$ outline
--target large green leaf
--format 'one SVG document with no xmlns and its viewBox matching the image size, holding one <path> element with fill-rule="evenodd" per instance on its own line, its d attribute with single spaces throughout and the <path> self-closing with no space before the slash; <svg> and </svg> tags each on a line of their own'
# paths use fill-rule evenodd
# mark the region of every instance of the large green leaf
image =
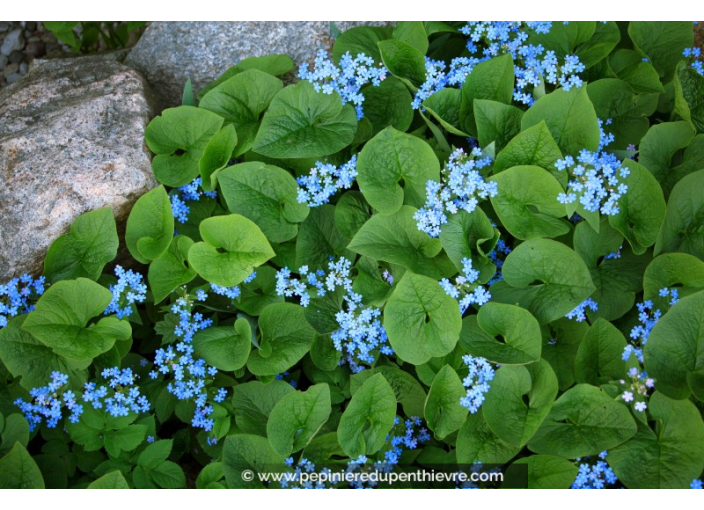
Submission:
<svg viewBox="0 0 704 510">
<path fill-rule="evenodd" d="M 677 287 L 681 297 L 692 293 L 704 288 L 704 261 L 694 256 L 684 253 L 668 253 L 657 256 L 648 266 L 643 276 L 643 283 L 644 299 L 654 299 L 662 288 Z"/>
<path fill-rule="evenodd" d="M 395 76 L 408 85 L 416 87 L 420 86 L 425 80 L 425 59 L 424 54 L 409 44 L 399 40 L 383 40 L 378 43 L 378 46 L 382 60 L 387 69 Z"/>
<path fill-rule="evenodd" d="M 396 286 L 384 310 L 384 326 L 391 345 L 399 358 L 415 365 L 423 364 L 432 358 L 446 355 L 453 350 L 459 339 L 462 324 L 458 302 L 445 293 L 436 280 L 423 276 L 407 272 Z"/>
<path fill-rule="evenodd" d="M 252 352 L 247 363 L 249 370 L 256 375 L 263 376 L 272 376 L 287 370 L 300 360 L 309 350 L 315 336 L 315 331 L 308 323 L 305 318 L 305 311 L 303 307 L 289 303 L 275 303 L 264 309 L 259 319 L 259 326 L 262 336 L 260 344 L 261 348 Z"/>
<path fill-rule="evenodd" d="M 159 303 L 164 299 L 175 289 L 192 281 L 197 275 L 196 271 L 186 264 L 189 250 L 194 243 L 189 237 L 183 236 L 175 236 L 172 240 L 171 244 L 168 250 L 150 264 L 148 274 L 148 279 L 151 290 L 153 294 L 155 303 Z"/>
<path fill-rule="evenodd" d="M 638 432 L 632 439 L 609 452 L 608 461 L 620 481 L 629 489 L 642 489 L 671 488 L 684 489 L 689 488 L 693 479 L 699 478 L 704 468 L 704 425 L 699 411 L 692 402 L 672 400 L 657 391 L 649 398 L 649 412 L 655 422 L 655 431 L 643 424 L 639 425 Z"/>
<path fill-rule="evenodd" d="M 514 305 L 490 302 L 481 307 L 478 314 L 466 317 L 463 321 L 460 339 L 460 345 L 472 355 L 485 358 L 493 362 L 503 364 L 523 364 L 532 363 L 539 360 L 541 353 L 542 338 L 538 321 L 526 310 Z M 503 340 L 498 340 L 499 335 Z"/>
<path fill-rule="evenodd" d="M 357 128 L 355 109 L 349 104 L 343 105 L 338 93 L 327 94 L 316 92 L 310 82 L 302 81 L 297 84 L 286 87 L 275 96 L 264 116 L 253 146 L 255 152 L 273 158 L 297 158 L 320 157 L 338 152 L 352 142 Z"/>
<path fill-rule="evenodd" d="M 279 401 L 271 411 L 267 424 L 267 435 L 274 450 L 285 457 L 304 448 L 326 422 L 331 413 L 330 392 L 328 384 L 322 383 L 310 387 L 307 391 L 290 393 Z"/>
<path fill-rule="evenodd" d="M 119 244 L 113 212 L 111 206 L 85 213 L 75 219 L 68 233 L 61 236 L 54 241 L 47 252 L 44 262 L 44 273 L 49 282 L 82 277 L 97 280 L 106 264 L 115 258 Z"/>
<path fill-rule="evenodd" d="M 246 434 L 236 434 L 230 436 L 226 439 L 222 455 L 223 469 L 228 488 L 263 488 L 264 484 L 260 480 L 259 475 L 281 473 L 285 471 L 285 466 L 283 457 L 274 451 L 267 439 L 261 436 Z"/>
<path fill-rule="evenodd" d="M 560 456 L 566 458 L 573 458 L 594 455 L 623 443 L 634 435 L 637 429 L 636 424 L 627 406 L 616 401 L 602 390 L 587 384 L 579 384 L 566 392 L 555 402 L 549 415 L 529 443 L 529 448 L 536 453 Z"/>
<path fill-rule="evenodd" d="M 238 318 L 232 326 L 211 327 L 197 332 L 193 338 L 193 346 L 195 351 L 210 365 L 225 371 L 236 371 L 244 367 L 250 352 L 252 335 L 250 324 L 246 318 Z"/>
<path fill-rule="evenodd" d="M 89 489 L 130 489 L 129 485 L 120 471 L 116 470 L 106 474 L 89 484 L 86 488 Z"/>
<path fill-rule="evenodd" d="M 644 349 L 645 367 L 649 375 L 656 380 L 656 389 L 671 398 L 681 399 L 689 397 L 691 391 L 699 400 L 704 400 L 704 290 L 680 300 L 662 317 L 651 331 Z"/>
<path fill-rule="evenodd" d="M 674 186 L 668 202 L 664 221 L 655 245 L 654 254 L 673 252 L 683 252 L 704 259 L 704 203 L 704 195 L 701 191 L 704 187 L 704 170 L 700 170 L 685 177 Z"/>
<path fill-rule="evenodd" d="M 436 375 L 429 391 L 425 404 L 424 415 L 430 429 L 435 433 L 435 437 L 441 440 L 461 427 L 467 416 L 467 409 L 459 404 L 460 399 L 465 396 L 466 391 L 459 376 L 451 366 L 445 365 Z"/>
<path fill-rule="evenodd" d="M 45 489 L 45 484 L 40 469 L 25 448 L 20 443 L 16 443 L 10 452 L 0 459 L 0 489 Z"/>
<path fill-rule="evenodd" d="M 407 88 L 401 81 L 390 75 L 377 86 L 369 87 L 364 90 L 364 116 L 371 122 L 374 136 L 390 125 L 400 131 L 406 131 L 410 126 L 413 119 L 412 97 Z"/>
<path fill-rule="evenodd" d="M 477 128 L 477 134 L 478 142 L 480 147 L 486 147 L 493 143 L 496 151 L 502 150 L 512 138 L 518 134 L 521 130 L 521 120 L 523 116 L 523 110 L 516 107 L 495 101 L 480 99 L 474 99 L 474 117 Z"/>
<path fill-rule="evenodd" d="M 112 317 L 103 318 L 88 327 L 89 321 L 103 313 L 112 299 L 112 294 L 109 290 L 90 280 L 83 278 L 78 279 L 61 281 L 49 287 L 37 303 L 35 309 L 27 318 L 22 327 L 47 346 L 51 347 L 56 354 L 75 360 L 89 360 L 111 349 L 117 340 L 125 340 L 131 337 L 131 328 L 129 322 Z"/>
<path fill-rule="evenodd" d="M 546 455 L 533 455 L 516 460 L 506 471 L 503 488 L 553 489 L 569 489 L 578 474 L 579 468 L 571 461 L 558 457 Z"/>
<path fill-rule="evenodd" d="M 161 256 L 169 248 L 174 232 L 174 220 L 170 200 L 163 186 L 159 187 L 145 194 L 137 200 L 131 211 L 127 221 L 125 237 L 125 242 L 132 256 L 141 263 L 147 264 Z"/>
<path fill-rule="evenodd" d="M 456 268 L 442 250 L 441 240 L 431 238 L 417 229 L 417 223 L 413 216 L 417 210 L 409 206 L 402 206 L 398 212 L 388 215 L 377 214 L 371 217 L 358 231 L 348 246 L 349 250 L 374 259 L 400 265 L 412 271 L 439 279 L 445 276 L 450 276 L 456 272 Z"/>
<path fill-rule="evenodd" d="M 164 110 L 161 115 L 152 120 L 145 131 L 145 140 L 151 151 L 156 155 L 152 162 L 155 176 L 162 184 L 173 187 L 186 185 L 199 175 L 199 161 L 209 141 L 220 129 L 223 123 L 223 118 L 209 111 L 192 106 L 181 106 Z"/>
<path fill-rule="evenodd" d="M 463 269 L 462 260 L 466 258 L 471 259 L 473 268 L 480 272 L 478 282 L 486 282 L 494 275 L 496 268 L 487 255 L 494 249 L 499 237 L 499 233 L 482 209 L 478 208 L 471 213 L 461 210 L 457 214 L 449 216 L 447 224 L 443 225 L 439 238 L 443 248 L 458 270 Z"/>
<path fill-rule="evenodd" d="M 457 444 L 456 453 L 458 462 L 464 463 L 504 464 L 517 455 L 521 448 L 507 443 L 496 436 L 489 427 L 484 417 L 481 408 L 477 413 L 468 415 L 467 419 L 460 429 L 457 438 Z"/>
<path fill-rule="evenodd" d="M 576 155 L 583 149 L 594 151 L 598 150 L 600 138 L 599 126 L 595 110 L 587 94 L 586 87 L 572 88 L 569 92 L 559 89 L 542 97 L 531 106 L 522 118 L 521 126 L 524 131 L 529 128 L 544 121 L 563 154 L 568 155 Z"/>
<path fill-rule="evenodd" d="M 237 144 L 234 155 L 238 156 L 246 152 L 252 147 L 260 125 L 262 112 L 268 107 L 272 100 L 283 87 L 283 82 L 272 75 L 256 69 L 249 69 L 228 79 L 211 90 L 202 97 L 199 106 L 215 113 L 222 117 L 234 126 L 237 134 Z"/>
<path fill-rule="evenodd" d="M 377 373 L 381 373 L 395 392 L 397 402 L 401 404 L 406 416 L 423 417 L 426 398 L 426 392 L 416 378 L 408 373 L 398 368 L 394 365 L 378 366 L 353 375 L 350 379 L 350 391 L 353 395 L 368 378 Z"/>
<path fill-rule="evenodd" d="M 265 435 L 268 418 L 276 403 L 284 397 L 294 391 L 292 386 L 281 380 L 273 380 L 267 384 L 257 380 L 234 386 L 232 401 L 237 426 L 245 433 L 252 434 Z"/>
<path fill-rule="evenodd" d="M 693 46 L 693 26 L 691 21 L 630 21 L 628 28 L 628 34 L 633 42 L 636 49 L 643 53 L 651 62 L 665 82 L 671 78 L 677 64 L 681 59 L 683 50 Z"/>
<path fill-rule="evenodd" d="M 306 264 L 312 268 L 327 268 L 330 256 L 336 257 L 341 255 L 351 260 L 355 254 L 346 248 L 350 241 L 337 227 L 335 217 L 335 207 L 329 204 L 324 204 L 323 206 L 311 209 L 310 213 L 300 226 L 295 248 L 295 263 L 298 268 Z"/>
<path fill-rule="evenodd" d="M 462 97 L 460 115 L 460 125 L 468 133 L 476 135 L 476 124 L 474 118 L 474 100 L 479 99 L 495 101 L 506 104 L 510 104 L 513 97 L 514 79 L 514 63 L 510 54 L 505 54 L 477 64 L 465 80 L 461 90 Z"/>
<path fill-rule="evenodd" d="M 278 167 L 258 162 L 250 162 L 232 166 L 217 175 L 222 194 L 230 211 L 243 216 L 256 223 L 271 242 L 280 243 L 294 238 L 298 232 L 298 224 L 308 216 L 309 206 L 298 202 L 297 195 L 298 185 L 290 173 Z"/>
<path fill-rule="evenodd" d="M 256 224 L 243 216 L 233 214 L 225 216 L 220 216 L 209 218 L 200 223 L 200 232 L 204 242 L 195 243 L 189 250 L 188 255 L 189 263 L 201 277 L 214 284 L 229 287 L 237 285 L 250 275 L 253 269 L 271 259 L 275 254 L 265 236 Z"/>
<path fill-rule="evenodd" d="M 609 322 L 603 319 L 597 319 L 589 329 L 579 347 L 575 361 L 575 376 L 578 383 L 586 383 L 594 385 L 604 384 L 622 378 L 626 371 L 626 365 L 622 358 L 623 351 L 626 346 L 626 341 L 622 333 Z"/>
<path fill-rule="evenodd" d="M 357 166 L 358 174 L 357 179 L 360 189 L 371 206 L 385 214 L 396 213 L 404 203 L 419 207 L 425 203 L 425 189 L 428 180 L 440 180 L 440 166 L 437 158 L 430 146 L 421 139 L 390 127 L 385 129 L 368 142 L 360 153 Z"/>
<path fill-rule="evenodd" d="M 503 266 L 504 281 L 492 285 L 491 292 L 494 300 L 507 303 L 517 303 L 526 308 L 542 323 L 550 322 L 564 316 L 591 295 L 595 288 L 584 261 L 573 251 L 562 243 L 546 239 L 534 239 L 522 243 L 508 255 Z"/>
<path fill-rule="evenodd" d="M 392 389 L 382 374 L 376 374 L 368 379 L 354 395 L 348 404 L 340 420 L 338 428 L 338 437 L 339 443 L 346 455 L 354 459 L 362 455 L 368 455 L 376 453 L 385 444 L 387 435 L 393 426 L 396 413 L 396 398 Z"/>
<path fill-rule="evenodd" d="M 704 100 L 701 99 L 704 94 L 704 77 L 684 62 L 680 62 L 677 68 L 674 84 L 675 92 L 675 112 L 692 125 L 698 133 L 704 132 Z"/>
<path fill-rule="evenodd" d="M 558 237 L 569 232 L 570 228 L 567 220 L 559 219 L 566 215 L 565 207 L 557 201 L 557 196 L 564 191 L 558 180 L 546 170 L 537 166 L 516 166 L 506 170 L 491 178 L 498 186 L 498 194 L 490 198 L 493 207 L 506 230 L 516 238 L 524 240 L 539 237 Z"/>
</svg>

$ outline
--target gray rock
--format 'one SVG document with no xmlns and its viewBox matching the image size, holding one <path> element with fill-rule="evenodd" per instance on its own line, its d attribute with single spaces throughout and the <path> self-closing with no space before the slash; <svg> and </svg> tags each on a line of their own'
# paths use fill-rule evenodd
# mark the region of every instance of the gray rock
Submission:
<svg viewBox="0 0 704 510">
<path fill-rule="evenodd" d="M 41 272 L 47 247 L 60 235 L 66 232 L 75 217 L 87 211 L 111 205 L 119 224 L 123 224 L 135 200 L 156 185 L 151 169 L 150 154 L 144 143 L 145 127 L 156 112 L 146 81 L 135 71 L 119 63 L 98 56 L 53 60 L 33 68 L 19 82 L 0 90 L 0 225 L 0 282 L 26 272 L 37 274 Z"/>
<path fill-rule="evenodd" d="M 12 84 L 18 81 L 22 78 L 22 74 L 18 72 L 14 73 L 6 76 L 6 80 L 8 84 Z"/>
<path fill-rule="evenodd" d="M 19 64 L 14 62 L 5 66 L 2 73 L 6 75 L 4 76 L 8 76 L 13 74 L 17 72 L 19 68 Z"/>
<path fill-rule="evenodd" d="M 126 59 L 125 63 L 141 71 L 166 107 L 180 104 L 183 88 L 188 78 L 192 81 L 194 88 L 198 90 L 216 78 L 227 69 L 244 58 L 275 53 L 285 53 L 292 57 L 298 65 L 313 58 L 319 49 L 331 50 L 334 40 L 329 22 L 250 22 L 246 21 L 232 22 L 152 22 Z M 387 25 L 391 22 L 353 22 L 333 22 L 341 30 L 364 24 Z"/>
<path fill-rule="evenodd" d="M 24 37 L 22 33 L 22 29 L 18 28 L 13 30 L 6 35 L 0 48 L 0 54 L 8 56 L 15 50 L 21 50 L 24 46 Z"/>
<path fill-rule="evenodd" d="M 3 55 L 0 55 L 0 69 L 4 69 L 4 68 L 7 64 L 9 60 L 7 56 Z"/>
</svg>

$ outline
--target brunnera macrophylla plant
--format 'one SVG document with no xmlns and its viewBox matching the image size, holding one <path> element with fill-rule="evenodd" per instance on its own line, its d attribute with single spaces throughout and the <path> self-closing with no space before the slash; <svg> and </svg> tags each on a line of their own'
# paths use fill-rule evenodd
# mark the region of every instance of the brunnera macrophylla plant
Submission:
<svg viewBox="0 0 704 510">
<path fill-rule="evenodd" d="M 178 488 L 344 488 L 389 486 L 392 474 L 421 470 L 502 475 L 488 481 L 404 482 L 403 487 L 646 488 L 701 488 L 704 465 L 704 366 L 699 359 L 704 343 L 704 113 L 701 51 L 693 46 L 693 22 L 399 22 L 393 27 L 358 27 L 338 35 L 333 50 L 298 70 L 298 81 L 285 85 L 281 78 L 294 68 L 284 54 L 243 60 L 196 95 L 187 87 L 183 105 L 163 111 L 146 129 L 158 186 L 135 202 L 121 238 L 110 208 L 87 212 L 47 252 L 43 275 L 21 275 L 0 286 L 0 487 Z M 121 244 L 132 258 L 114 261 Z"/>
</svg>

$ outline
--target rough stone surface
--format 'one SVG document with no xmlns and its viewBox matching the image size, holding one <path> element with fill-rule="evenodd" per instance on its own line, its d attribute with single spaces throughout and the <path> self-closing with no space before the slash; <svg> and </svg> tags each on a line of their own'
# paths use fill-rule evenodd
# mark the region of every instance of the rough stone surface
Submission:
<svg viewBox="0 0 704 510">
<path fill-rule="evenodd" d="M 188 78 L 192 81 L 194 88 L 198 90 L 217 77 L 228 68 L 244 58 L 279 53 L 289 54 L 298 65 L 313 58 L 319 49 L 330 50 L 334 42 L 329 22 L 249 22 L 245 21 L 233 22 L 152 22 L 126 59 L 125 63 L 139 70 L 144 74 L 164 106 L 172 106 L 180 104 L 183 88 Z M 333 22 L 342 31 L 354 26 L 370 24 L 387 25 L 391 22 L 346 22 Z"/>
<path fill-rule="evenodd" d="M 137 72 L 111 60 L 97 56 L 54 60 L 32 68 L 21 81 L 0 90 L 0 222 L 0 282 L 26 272 L 37 274 L 41 272 L 46 251 L 53 240 L 67 231 L 74 218 L 84 212 L 111 205 L 119 223 L 124 221 L 135 200 L 157 184 L 152 175 L 149 152 L 144 143 L 144 130 L 155 112 L 148 85 Z"/>
</svg>

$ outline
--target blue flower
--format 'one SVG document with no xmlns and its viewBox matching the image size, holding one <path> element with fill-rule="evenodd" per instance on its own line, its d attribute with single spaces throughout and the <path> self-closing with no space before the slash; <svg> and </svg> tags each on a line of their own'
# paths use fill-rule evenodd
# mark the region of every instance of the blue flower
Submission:
<svg viewBox="0 0 704 510">
<path fill-rule="evenodd" d="M 117 284 L 108 287 L 112 293 L 112 300 L 104 312 L 105 315 L 114 314 L 120 319 L 130 316 L 132 312 L 133 304 L 138 303 L 143 303 L 146 298 L 147 287 L 141 274 L 130 270 L 125 271 L 119 264 L 115 268 L 115 274 L 118 278 Z"/>
<path fill-rule="evenodd" d="M 471 414 L 476 413 L 484 402 L 485 394 L 490 390 L 490 382 L 493 380 L 495 372 L 488 361 L 484 358 L 466 355 L 461 358 L 469 370 L 468 376 L 463 381 L 463 386 L 467 389 L 466 396 L 460 399 L 460 405 L 467 408 Z"/>
<path fill-rule="evenodd" d="M 701 479 L 695 479 L 691 482 L 690 487 L 692 489 L 703 489 L 704 487 L 704 486 Z"/>
<path fill-rule="evenodd" d="M 91 404 L 94 409 L 105 409 L 107 413 L 114 417 L 127 416 L 132 412 L 137 414 L 150 411 L 150 405 L 146 397 L 140 393 L 140 389 L 136 384 L 138 377 L 130 368 L 113 367 L 104 369 L 101 373 L 101 377 L 106 381 L 107 385 L 98 386 L 95 382 L 87 382 L 84 387 L 83 400 L 87 403 Z"/>
<path fill-rule="evenodd" d="M 571 489 L 603 489 L 608 485 L 615 485 L 618 480 L 611 467 L 603 460 L 607 457 L 607 452 L 603 451 L 598 455 L 601 460 L 597 460 L 593 465 L 585 462 L 580 464 L 578 474 L 575 480 L 571 485 Z"/>
<path fill-rule="evenodd" d="M 586 309 L 588 308 L 595 312 L 598 310 L 598 304 L 590 298 L 589 298 L 584 301 L 575 307 L 572 311 L 568 313 L 565 317 L 571 320 L 575 319 L 574 320 L 578 322 L 582 322 L 586 320 Z"/>
<path fill-rule="evenodd" d="M 324 50 L 320 50 L 315 58 L 313 68 L 309 70 L 309 66 L 306 62 L 300 67 L 298 77 L 302 80 L 306 80 L 312 83 L 316 91 L 329 95 L 336 91 L 340 96 L 343 104 L 353 103 L 359 120 L 363 117 L 362 105 L 364 101 L 364 96 L 361 91 L 362 87 L 368 84 L 377 86 L 385 79 L 388 71 L 382 64 L 375 68 L 373 59 L 360 52 L 354 59 L 347 51 L 341 58 L 338 66 L 331 61 Z"/>
<path fill-rule="evenodd" d="M 451 297 L 458 300 L 461 314 L 464 314 L 467 309 L 472 305 L 482 306 L 491 299 L 491 295 L 485 286 L 476 283 L 480 272 L 472 268 L 472 259 L 465 258 L 461 260 L 463 267 L 461 275 L 455 278 L 455 283 L 451 283 L 449 279 L 445 278 L 439 282 L 444 291 Z"/>
<path fill-rule="evenodd" d="M 338 168 L 334 165 L 320 162 L 315 162 L 315 168 L 311 169 L 310 174 L 306 176 L 302 176 L 297 179 L 299 187 L 297 199 L 299 203 L 304 203 L 312 207 L 317 207 L 328 202 L 332 196 L 342 189 L 349 189 L 353 184 L 357 176 L 356 164 L 357 159 L 355 155 L 346 163 Z"/>
<path fill-rule="evenodd" d="M 190 207 L 185 203 L 189 201 L 199 201 L 200 197 L 204 195 L 211 198 L 217 198 L 217 191 L 206 191 L 202 190 L 202 181 L 201 177 L 197 177 L 189 184 L 179 187 L 171 196 L 171 205 L 174 218 L 180 223 L 187 223 L 190 212 Z"/>
<path fill-rule="evenodd" d="M 68 384 L 68 375 L 54 370 L 50 375 L 51 380 L 46 387 L 34 388 L 29 393 L 33 400 L 27 402 L 19 398 L 13 403 L 20 408 L 29 424 L 30 432 L 35 430 L 45 419 L 48 428 L 54 428 L 63 417 L 63 408 L 70 412 L 68 418 L 71 423 L 77 423 L 83 411 L 83 406 L 78 404 L 74 393 L 66 388 Z"/>
<path fill-rule="evenodd" d="M 12 279 L 5 284 L 0 286 L 0 329 L 6 327 L 9 317 L 13 317 L 31 312 L 34 308 L 34 302 L 44 293 L 45 287 L 45 277 L 41 276 L 35 280 L 28 274 L 25 274 L 20 277 Z"/>
</svg>

